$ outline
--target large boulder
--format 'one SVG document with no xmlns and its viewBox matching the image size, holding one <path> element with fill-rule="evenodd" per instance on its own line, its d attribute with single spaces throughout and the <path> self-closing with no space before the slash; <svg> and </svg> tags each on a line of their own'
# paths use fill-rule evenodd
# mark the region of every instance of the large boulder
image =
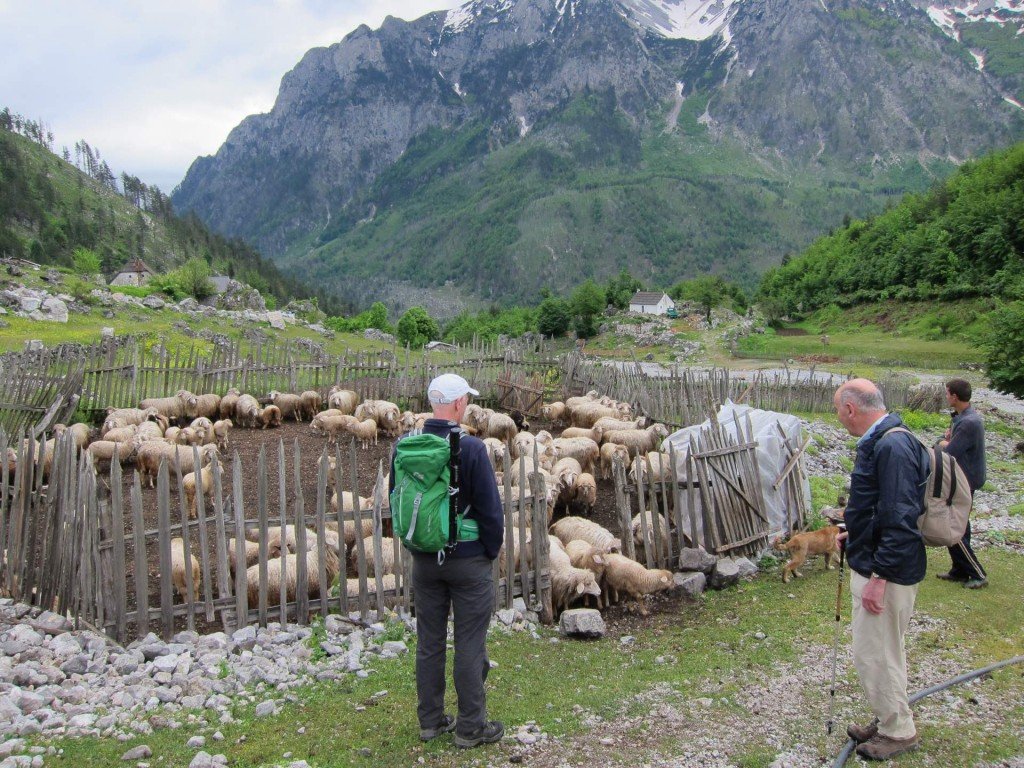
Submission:
<svg viewBox="0 0 1024 768">
<path fill-rule="evenodd" d="M 699 572 L 675 573 L 673 577 L 675 587 L 679 589 L 685 596 L 691 599 L 696 599 L 704 592 L 707 581 L 706 577 L 703 573 Z"/>
<path fill-rule="evenodd" d="M 216 298 L 216 308 L 230 310 L 250 310 L 256 312 L 266 312 L 266 305 L 262 296 L 256 289 L 234 280 L 230 280 L 227 285 L 225 291 Z"/>
<path fill-rule="evenodd" d="M 155 294 L 151 294 L 142 300 L 142 305 L 147 308 L 154 310 L 162 309 L 167 304 L 164 300 Z"/>
<path fill-rule="evenodd" d="M 589 638 L 602 638 L 606 632 L 606 625 L 599 611 L 592 609 L 581 608 L 566 610 L 561 614 L 559 622 L 560 633 L 567 636 Z"/>
<path fill-rule="evenodd" d="M 266 314 L 266 318 L 271 327 L 280 330 L 286 329 L 285 318 L 281 311 L 268 311 Z"/>
<path fill-rule="evenodd" d="M 683 548 L 680 553 L 679 558 L 679 570 L 684 571 L 698 571 L 707 574 L 711 573 L 717 561 L 716 557 L 710 554 L 701 546 L 696 548 Z"/>
<path fill-rule="evenodd" d="M 723 557 L 718 560 L 711 574 L 709 583 L 712 589 L 723 589 L 738 582 L 740 575 L 739 565 L 736 560 L 730 557 Z"/>
</svg>

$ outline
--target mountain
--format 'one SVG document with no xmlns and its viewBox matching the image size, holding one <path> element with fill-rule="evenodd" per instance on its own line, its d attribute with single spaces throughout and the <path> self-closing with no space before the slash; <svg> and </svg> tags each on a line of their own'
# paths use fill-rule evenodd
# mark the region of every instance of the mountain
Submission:
<svg viewBox="0 0 1024 768">
<path fill-rule="evenodd" d="M 213 268 L 255 287 L 282 304 L 317 293 L 279 270 L 274 263 L 262 258 L 250 245 L 215 234 L 194 216 L 177 217 L 166 194 L 125 173 L 118 181 L 98 152 L 83 141 L 76 143 L 74 157 L 65 148 L 63 158 L 52 152 L 52 136 L 41 122 L 29 120 L 6 109 L 0 110 L 0 258 L 27 258 L 37 263 L 70 267 L 77 248 L 93 251 L 108 279 L 117 273 L 131 258 L 140 257 L 159 274 L 165 273 L 198 256 L 209 261 Z M 341 310 L 337 300 L 325 294 L 320 305 L 329 310 Z"/>
<path fill-rule="evenodd" d="M 215 230 L 253 242 L 264 252 L 360 305 L 382 297 L 397 306 L 432 296 L 455 309 L 466 297 L 490 301 L 533 299 L 544 286 L 562 290 L 588 276 L 604 278 L 626 266 L 645 282 L 662 285 L 712 270 L 753 286 L 762 272 L 847 217 L 880 211 L 893 196 L 926 188 L 965 160 L 1024 136 L 1020 22 L 1021 0 L 961 4 L 890 0 L 474 0 L 452 11 L 432 13 L 410 23 L 389 17 L 377 31 L 361 26 L 336 45 L 312 50 L 285 76 L 272 111 L 244 119 L 214 156 L 197 158 L 172 198 L 177 209 L 194 211 Z"/>
</svg>

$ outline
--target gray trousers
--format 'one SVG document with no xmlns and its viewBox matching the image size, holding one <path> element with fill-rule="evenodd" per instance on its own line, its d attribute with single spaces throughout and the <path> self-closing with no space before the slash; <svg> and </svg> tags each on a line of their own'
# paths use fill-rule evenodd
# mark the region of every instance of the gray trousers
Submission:
<svg viewBox="0 0 1024 768">
<path fill-rule="evenodd" d="M 487 557 L 451 558 L 438 566 L 436 555 L 414 555 L 412 580 L 417 628 L 416 674 L 418 702 L 417 714 L 421 728 L 434 728 L 440 723 L 444 713 L 447 626 L 450 606 L 454 611 L 454 682 L 458 700 L 457 732 L 465 737 L 484 725 L 487 719 L 484 684 L 489 668 L 486 646 L 486 634 L 494 609 L 494 587 L 491 561 Z"/>
</svg>

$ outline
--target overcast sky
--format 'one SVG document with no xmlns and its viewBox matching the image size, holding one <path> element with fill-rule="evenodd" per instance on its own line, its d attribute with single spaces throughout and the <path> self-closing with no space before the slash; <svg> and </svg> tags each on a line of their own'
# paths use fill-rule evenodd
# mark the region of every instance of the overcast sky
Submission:
<svg viewBox="0 0 1024 768">
<path fill-rule="evenodd" d="M 0 106 L 47 124 L 55 135 L 55 150 L 84 139 L 101 153 L 116 174 L 126 171 L 169 193 L 181 180 L 195 157 L 215 153 L 231 129 L 249 114 L 270 110 L 283 75 L 295 66 L 308 49 L 337 42 L 363 22 L 376 29 L 388 14 L 410 21 L 432 11 L 461 5 L 460 0 L 135 0 L 0 0 Z"/>
</svg>

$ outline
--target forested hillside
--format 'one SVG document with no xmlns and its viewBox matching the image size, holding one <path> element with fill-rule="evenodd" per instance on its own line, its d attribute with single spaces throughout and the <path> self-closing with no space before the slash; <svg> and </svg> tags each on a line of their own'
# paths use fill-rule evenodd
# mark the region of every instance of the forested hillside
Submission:
<svg viewBox="0 0 1024 768">
<path fill-rule="evenodd" d="M 758 298 L 772 316 L 799 316 L 829 305 L 845 306 L 885 299 L 926 300 L 989 296 L 1016 299 L 1024 298 L 1024 142 L 1004 151 L 964 165 L 946 181 L 935 185 L 928 194 L 908 195 L 900 204 L 874 218 L 851 221 L 840 230 L 817 241 L 799 256 L 768 272 L 762 282 Z"/>
<path fill-rule="evenodd" d="M 317 293 L 284 274 L 245 242 L 212 233 L 196 216 L 177 217 L 169 199 L 160 189 L 126 173 L 117 179 L 98 151 L 82 140 L 71 150 L 64 148 L 59 156 L 53 152 L 53 136 L 41 122 L 26 119 L 5 109 L 0 112 L 0 256 L 23 258 L 42 264 L 71 267 L 76 252 L 85 249 L 97 254 L 102 271 L 109 279 L 133 256 L 140 256 L 158 273 L 169 271 L 198 256 L 213 269 L 252 286 L 283 304 L 294 298 L 306 298 Z M 336 299 L 320 293 L 320 306 L 330 311 L 340 309 Z"/>
</svg>

